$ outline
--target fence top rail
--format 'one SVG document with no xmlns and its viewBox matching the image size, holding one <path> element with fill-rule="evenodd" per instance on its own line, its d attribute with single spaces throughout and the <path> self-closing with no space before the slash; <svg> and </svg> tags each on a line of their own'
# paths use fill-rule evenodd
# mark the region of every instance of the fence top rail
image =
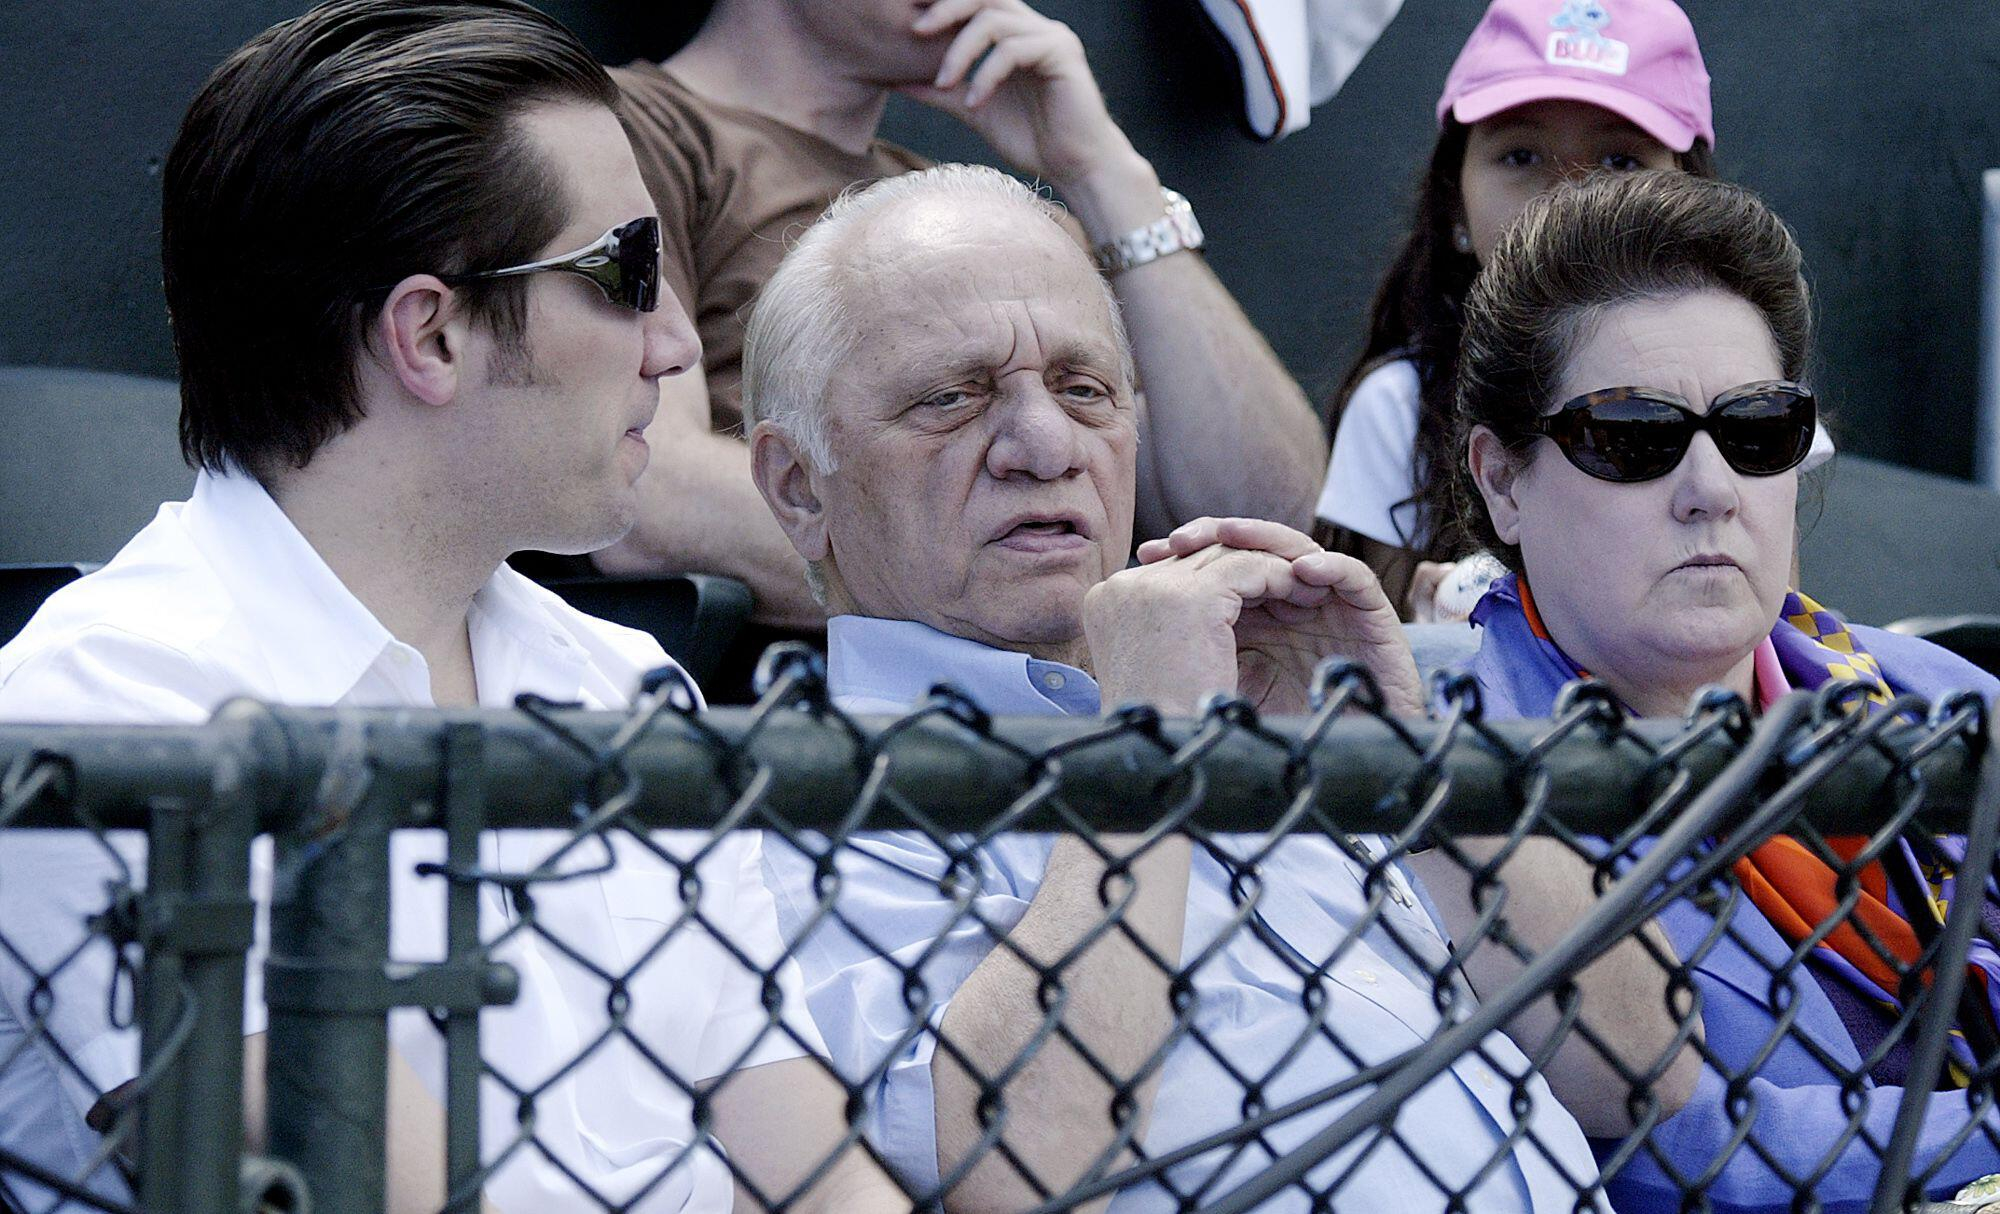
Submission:
<svg viewBox="0 0 2000 1214">
<path fill-rule="evenodd" d="M 847 715 L 790 704 L 644 715 L 555 708 L 524 710 L 296 709 L 236 701 L 201 726 L 0 726 L 0 766 L 11 785 L 38 763 L 58 763 L 63 778 L 2 826 L 142 827 L 162 799 L 205 799 L 220 770 L 255 783 L 262 830 L 309 829 L 330 787 L 365 779 L 405 826 L 437 826 L 450 735 L 477 745 L 486 827 L 575 826 L 571 805 L 628 787 L 636 821 L 658 828 L 714 828 L 746 792 L 796 829 L 872 829 L 907 824 L 895 801 L 949 831 L 984 828 L 1043 780 L 1053 791 L 1011 825 L 1020 830 L 1062 830 L 1061 805 L 1100 831 L 1146 829 L 1190 778 L 1202 781 L 1199 823 L 1212 829 L 1268 829 L 1302 796 L 1342 830 L 1390 832 L 1407 823 L 1425 795 L 1442 796 L 1441 824 L 1452 833 L 1507 833 L 1519 811 L 1523 781 L 1539 782 L 1543 817 L 1592 833 L 1612 833 L 1675 778 L 1698 792 L 1737 754 L 1747 733 L 1740 713 L 1712 712 L 1685 720 L 1621 718 L 1586 705 L 1552 721 L 1388 720 L 1368 713 L 1260 720 L 1237 707 L 1190 719 L 1036 717 L 988 719 L 948 700 L 901 718 Z M 1982 713 L 1964 708 L 1880 731 L 1820 778 L 1804 802 L 1805 817 L 1824 830 L 1862 830 L 1888 816 L 1892 778 L 1923 780 L 1926 818 L 1942 826 L 1966 820 L 1987 748 Z M 1821 753 L 1849 723 L 1815 713 L 1792 748 L 1794 766 Z M 884 793 L 865 821 L 848 820 L 872 772 Z"/>
</svg>

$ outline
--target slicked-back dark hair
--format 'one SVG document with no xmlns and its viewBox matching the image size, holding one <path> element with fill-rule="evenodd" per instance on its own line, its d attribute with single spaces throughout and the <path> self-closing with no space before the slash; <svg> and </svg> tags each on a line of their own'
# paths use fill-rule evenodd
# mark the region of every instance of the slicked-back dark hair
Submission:
<svg viewBox="0 0 2000 1214">
<path fill-rule="evenodd" d="M 566 28 L 521 0 L 332 0 L 264 32 L 229 57 L 207 80 L 188 110 L 164 169 L 162 226 L 165 287 L 182 379 L 181 443 L 188 462 L 219 471 L 231 461 L 253 471 L 304 466 L 321 446 L 361 418 L 354 362 L 389 286 L 414 273 L 451 274 L 498 268 L 536 256 L 565 224 L 568 200 L 555 171 L 534 148 L 516 119 L 537 104 L 576 103 L 616 109 L 617 88 L 600 64 Z M 520 350 L 525 305 L 523 280 L 499 280 L 462 287 L 471 316 L 492 327 L 505 349 Z"/>
<path fill-rule="evenodd" d="M 1566 366 L 1605 309 L 1640 300 L 1667 300 L 1710 289 L 1741 298 L 1759 313 L 1772 334 L 1783 378 L 1802 379 L 1811 356 L 1811 305 L 1799 247 L 1789 229 L 1753 192 L 1733 184 L 1662 170 L 1623 175 L 1600 175 L 1560 187 L 1533 200 L 1503 236 L 1467 296 L 1458 369 L 1452 469 L 1459 515 L 1473 542 L 1497 554 L 1511 569 L 1521 569 L 1519 547 L 1501 543 L 1464 459 L 1474 426 L 1488 426 L 1518 460 L 1534 440 L 1529 423 L 1552 404 Z"/>
</svg>

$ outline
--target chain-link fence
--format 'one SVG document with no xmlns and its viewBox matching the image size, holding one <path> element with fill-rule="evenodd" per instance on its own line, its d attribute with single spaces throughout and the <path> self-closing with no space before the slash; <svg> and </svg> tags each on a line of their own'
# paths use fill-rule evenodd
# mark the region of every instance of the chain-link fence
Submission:
<svg viewBox="0 0 2000 1214">
<path fill-rule="evenodd" d="M 0 1210 L 724 1209 L 864 1208 L 840 1196 L 879 1168 L 894 1178 L 898 1209 L 1330 1210 L 1897 1209 L 2000 1171 L 1996 827 L 1985 705 L 1971 697 L 1866 710 L 1852 688 L 1793 695 L 1755 720 L 1733 697 L 1702 700 L 1683 722 L 1630 720 L 1588 686 L 1571 689 L 1551 720 L 1484 722 L 1471 684 L 1445 687 L 1437 720 L 1386 718 L 1362 675 L 1327 671 L 1314 717 L 1276 720 L 1218 701 L 1202 717 L 992 718 L 948 688 L 897 720 L 839 713 L 809 658 L 779 658 L 756 708 L 688 714 L 659 686 L 621 715 L 524 700 L 516 712 L 292 710 L 233 704 L 206 727 L 0 727 Z"/>
<path fill-rule="evenodd" d="M 51 746 L 45 731 L 9 730 L 0 793 L 0 1210 L 232 1209 L 239 1189 L 245 956 L 253 941 L 247 858 L 257 826 L 256 801 L 225 725 L 106 747 L 82 736 Z"/>
</svg>

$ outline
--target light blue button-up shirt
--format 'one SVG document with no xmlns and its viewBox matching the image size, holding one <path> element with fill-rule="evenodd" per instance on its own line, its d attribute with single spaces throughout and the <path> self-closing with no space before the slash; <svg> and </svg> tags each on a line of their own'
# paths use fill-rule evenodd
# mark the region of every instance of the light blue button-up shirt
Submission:
<svg viewBox="0 0 2000 1214">
<path fill-rule="evenodd" d="M 1153 1156 L 1241 1124 L 1246 1115 L 1309 1095 L 1365 1066 L 1414 1050 L 1441 1028 L 1430 977 L 1447 959 L 1448 947 L 1406 874 L 1392 868 L 1379 920 L 1355 938 L 1369 900 L 1361 868 L 1323 834 L 1285 840 L 1259 865 L 1261 918 L 1282 945 L 1232 927 L 1237 908 L 1223 863 L 1197 847 L 1191 870 L 1182 959 L 1200 957 L 1221 937 L 1228 939 L 1192 976 L 1198 999 L 1193 1032 L 1170 1048 L 1143 1146 Z M 940 884 L 947 877 L 947 856 L 918 831 L 887 831 L 855 838 L 838 854 L 840 923 L 828 917 L 797 944 L 811 1008 L 835 1064 L 851 1080 L 882 1071 L 870 1099 L 868 1130 L 885 1157 L 915 1186 L 935 1185 L 939 1175 L 931 1069 L 936 1031 L 956 991 L 993 947 L 993 935 L 1017 923 L 1034 897 L 1054 843 L 1049 835 L 1007 834 L 981 848 L 972 912 L 959 917 Z M 1391 1139 L 1364 1138 L 1310 1174 L 1317 1190 L 1339 1183 L 1340 1208 L 1436 1212 L 1446 1201 L 1437 1181 L 1462 1189 L 1505 1145 L 1520 1121 L 1508 1107 L 1517 1086 L 1528 1107 L 1524 1140 L 1468 1194 L 1470 1210 L 1570 1211 L 1597 1171 L 1578 1127 L 1511 1042 L 1497 1033 L 1403 1104 Z M 840 615 L 829 623 L 829 680 L 835 703 L 849 712 L 904 712 L 940 682 L 950 682 L 995 715 L 1096 714 L 1099 688 L 1084 671 L 947 635 L 918 623 Z M 1130 1185 L 1113 1200 L 1111 1214 L 1173 1210 L 1197 1192 L 1212 1201 L 1315 1133 L 1365 1094 L 1365 1088 L 1271 1128 L 1244 1150 L 1213 1150 L 1172 1168 L 1165 1181 Z M 818 912 L 811 861 L 773 838 L 764 860 L 786 939 L 798 940 Z M 1292 950 L 1316 965 L 1340 953 L 1320 986 L 1324 1004 L 1310 1011 Z M 1304 1211 L 1309 1199 L 1295 1187 L 1263 1208 Z M 1239 835 L 1220 844 L 1238 857 L 1255 851 L 1258 838 Z M 1254 1082 L 1262 1103 L 1245 1096 Z"/>
</svg>

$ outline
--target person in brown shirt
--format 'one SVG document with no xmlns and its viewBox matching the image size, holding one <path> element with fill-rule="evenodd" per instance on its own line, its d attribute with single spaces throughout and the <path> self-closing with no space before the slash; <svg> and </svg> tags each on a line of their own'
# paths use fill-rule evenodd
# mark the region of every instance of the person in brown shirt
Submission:
<svg viewBox="0 0 2000 1214">
<path fill-rule="evenodd" d="M 825 614 L 806 588 L 801 563 L 756 494 L 740 426 L 740 354 L 747 307 L 798 234 L 847 186 L 924 167 L 925 158 L 875 138 L 890 93 L 901 92 L 959 117 L 1019 172 L 1050 185 L 1101 257 L 1126 316 L 1143 390 L 1137 521 L 1141 535 L 1159 535 L 1203 515 L 1255 516 L 1306 526 L 1326 459 L 1323 432 L 1301 389 L 1198 253 L 1199 235 L 1185 201 L 1169 192 L 1110 116 L 1074 32 L 1015 0 L 719 0 L 692 41 L 663 64 L 637 62 L 616 70 L 641 167 L 661 211 L 666 278 L 695 319 L 705 347 L 700 371 L 663 381 L 662 409 L 647 435 L 654 456 L 640 483 L 640 521 L 624 540 L 594 557 L 604 572 L 694 571 L 727 574 L 751 585 L 761 623 L 818 628 Z"/>
<path fill-rule="evenodd" d="M 930 166 L 926 158 L 886 141 L 873 140 L 858 154 L 754 110 L 708 99 L 688 88 L 659 63 L 640 61 L 612 71 L 624 95 L 626 117 L 641 151 L 642 174 L 664 214 L 676 217 L 662 231 L 663 281 L 687 304 L 703 342 L 711 428 L 732 436 L 741 430 L 740 373 L 745 310 L 782 259 L 788 236 L 804 230 L 849 186 Z"/>
</svg>

